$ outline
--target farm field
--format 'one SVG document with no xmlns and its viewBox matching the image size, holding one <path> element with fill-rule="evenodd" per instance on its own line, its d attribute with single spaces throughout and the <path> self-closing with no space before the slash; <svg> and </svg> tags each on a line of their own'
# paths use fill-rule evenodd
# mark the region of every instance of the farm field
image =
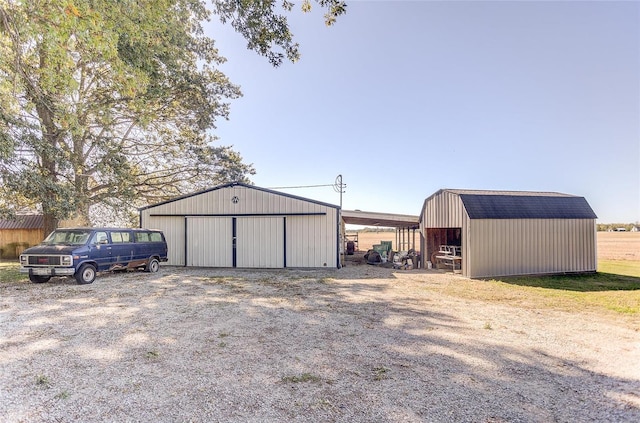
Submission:
<svg viewBox="0 0 640 423">
<path fill-rule="evenodd" d="M 397 250 L 396 241 L 396 235 L 394 231 L 387 231 L 371 232 L 359 231 L 358 234 L 358 247 L 357 245 L 359 251 L 366 251 L 372 248 L 373 245 L 378 244 L 382 241 L 392 241 L 393 250 Z M 419 235 L 417 230 L 416 233 L 416 249 L 419 249 Z M 354 233 L 347 231 L 347 236 Z"/>
<path fill-rule="evenodd" d="M 598 260 L 623 260 L 640 261 L 640 232 L 598 232 L 597 236 Z"/>
</svg>

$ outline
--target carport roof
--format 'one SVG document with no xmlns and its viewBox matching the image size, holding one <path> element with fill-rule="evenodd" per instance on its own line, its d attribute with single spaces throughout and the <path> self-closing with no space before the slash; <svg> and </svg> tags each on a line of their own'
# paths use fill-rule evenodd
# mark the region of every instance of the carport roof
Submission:
<svg viewBox="0 0 640 423">
<path fill-rule="evenodd" d="M 419 225 L 419 216 L 415 215 L 408 215 L 372 212 L 365 212 L 357 210 L 353 211 L 349 210 L 342 210 L 341 214 L 343 219 L 346 224 L 351 224 L 369 226 L 389 227 L 400 228 L 417 228 Z"/>
</svg>

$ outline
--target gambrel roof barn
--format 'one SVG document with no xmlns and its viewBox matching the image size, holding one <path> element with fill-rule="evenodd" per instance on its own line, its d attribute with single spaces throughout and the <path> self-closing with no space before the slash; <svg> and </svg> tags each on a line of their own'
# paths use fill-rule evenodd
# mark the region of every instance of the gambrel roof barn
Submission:
<svg viewBox="0 0 640 423">
<path fill-rule="evenodd" d="M 425 261 L 448 264 L 464 276 L 475 278 L 530 274 L 548 274 L 574 272 L 595 272 L 597 267 L 596 252 L 596 215 L 583 197 L 551 192 L 492 191 L 441 189 L 425 200 L 420 217 L 420 228 L 423 239 L 422 252 Z"/>
</svg>

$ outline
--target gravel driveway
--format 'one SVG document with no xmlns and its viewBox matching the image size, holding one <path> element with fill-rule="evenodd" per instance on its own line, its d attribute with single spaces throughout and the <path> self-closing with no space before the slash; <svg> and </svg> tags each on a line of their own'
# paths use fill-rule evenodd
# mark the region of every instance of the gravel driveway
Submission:
<svg viewBox="0 0 640 423">
<path fill-rule="evenodd" d="M 458 276 L 422 271 L 399 272 L 365 265 L 325 271 L 239 271 L 162 267 L 159 273 L 102 274 L 92 285 L 76 285 L 71 279 L 54 279 L 49 284 L 14 283 L 0 284 L 0 421 L 15 422 L 193 421 L 200 422 L 535 422 L 640 421 L 640 334 L 637 329 L 608 316 L 536 309 L 450 297 L 427 288 L 439 284 L 456 282 Z"/>
</svg>

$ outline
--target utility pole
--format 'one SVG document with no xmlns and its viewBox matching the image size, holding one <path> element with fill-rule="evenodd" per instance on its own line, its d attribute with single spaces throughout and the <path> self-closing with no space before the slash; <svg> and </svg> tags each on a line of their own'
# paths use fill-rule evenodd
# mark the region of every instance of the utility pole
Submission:
<svg viewBox="0 0 640 423">
<path fill-rule="evenodd" d="M 335 191 L 339 193 L 340 195 L 340 208 L 342 211 L 342 194 L 345 193 L 344 189 L 345 189 L 347 185 L 343 183 L 343 179 L 341 174 L 339 174 L 336 178 L 335 182 L 333 186 Z"/>
</svg>

